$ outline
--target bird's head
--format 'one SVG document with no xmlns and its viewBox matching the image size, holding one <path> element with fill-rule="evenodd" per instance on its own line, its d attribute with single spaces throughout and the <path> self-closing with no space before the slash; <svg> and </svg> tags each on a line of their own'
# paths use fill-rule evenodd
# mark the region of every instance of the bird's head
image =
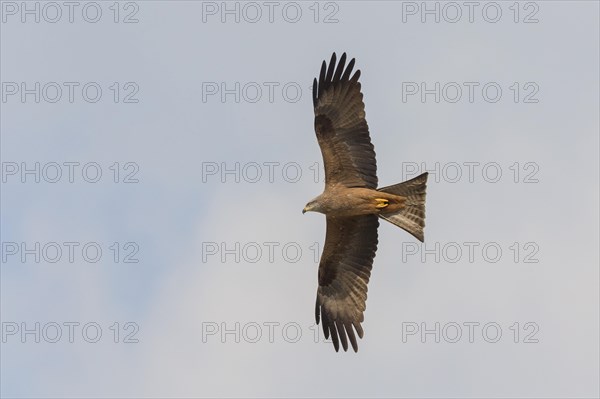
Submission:
<svg viewBox="0 0 600 399">
<path fill-rule="evenodd" d="M 307 203 L 302 212 L 303 214 L 307 212 L 321 212 L 321 204 L 318 200 L 318 197 Z"/>
</svg>

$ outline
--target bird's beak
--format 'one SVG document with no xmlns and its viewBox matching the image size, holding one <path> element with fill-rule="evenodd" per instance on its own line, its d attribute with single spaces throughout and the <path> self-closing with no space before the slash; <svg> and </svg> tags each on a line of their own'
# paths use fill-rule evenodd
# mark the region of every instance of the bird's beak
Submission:
<svg viewBox="0 0 600 399">
<path fill-rule="evenodd" d="M 302 214 L 305 214 L 307 212 L 307 208 L 306 207 L 302 210 Z"/>
</svg>

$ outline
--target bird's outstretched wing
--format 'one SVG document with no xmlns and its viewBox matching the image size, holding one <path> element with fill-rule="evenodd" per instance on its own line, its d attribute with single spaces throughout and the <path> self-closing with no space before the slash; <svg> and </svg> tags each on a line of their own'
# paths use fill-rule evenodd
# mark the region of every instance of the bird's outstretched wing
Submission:
<svg viewBox="0 0 600 399">
<path fill-rule="evenodd" d="M 377 187 L 376 162 L 374 149 L 370 139 L 368 127 L 366 120 L 361 85 L 358 81 L 360 74 L 359 69 L 350 77 L 355 61 L 351 60 L 346 67 L 346 53 L 342 55 L 336 68 L 336 55 L 333 53 L 329 66 L 323 61 L 318 81 L 314 78 L 313 87 L 313 101 L 315 116 L 315 130 L 322 154 L 324 163 L 326 184 L 331 185 L 340 183 L 348 187 L 363 187 L 375 189 Z"/>
<path fill-rule="evenodd" d="M 315 315 L 317 325 L 322 318 L 322 326 L 326 338 L 331 337 L 336 351 L 338 351 L 340 340 L 344 351 L 348 350 L 348 339 L 356 353 L 358 349 L 357 341 L 354 329 L 361 339 L 364 333 L 360 323 L 365 319 L 363 313 L 366 309 L 367 287 L 378 242 L 377 230 L 379 223 L 377 215 L 366 215 L 349 217 L 327 217 L 327 228 L 326 239 L 319 267 L 319 284 L 317 295 Z"/>
</svg>

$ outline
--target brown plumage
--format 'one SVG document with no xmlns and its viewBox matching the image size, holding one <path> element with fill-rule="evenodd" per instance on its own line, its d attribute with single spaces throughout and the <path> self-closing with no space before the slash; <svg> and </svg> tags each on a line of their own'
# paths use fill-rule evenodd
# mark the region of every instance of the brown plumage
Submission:
<svg viewBox="0 0 600 399">
<path fill-rule="evenodd" d="M 318 79 L 313 82 L 313 101 L 315 116 L 315 130 L 324 161 L 326 183 L 324 192 L 306 205 L 303 212 L 312 211 L 326 214 L 327 225 L 326 239 L 319 267 L 316 307 L 316 323 L 321 321 L 326 339 L 330 336 L 337 352 L 341 343 L 345 352 L 349 341 L 354 351 L 358 350 L 356 335 L 363 337 L 362 324 L 366 307 L 367 287 L 378 242 L 377 229 L 382 218 L 404 229 L 422 241 L 425 215 L 425 197 L 427 173 L 406 182 L 378 189 L 377 169 L 374 148 L 370 139 L 359 78 L 360 69 L 351 76 L 355 62 L 353 58 L 346 67 L 346 53 L 343 54 L 336 66 L 336 56 L 334 52 L 328 67 L 324 60 Z"/>
</svg>

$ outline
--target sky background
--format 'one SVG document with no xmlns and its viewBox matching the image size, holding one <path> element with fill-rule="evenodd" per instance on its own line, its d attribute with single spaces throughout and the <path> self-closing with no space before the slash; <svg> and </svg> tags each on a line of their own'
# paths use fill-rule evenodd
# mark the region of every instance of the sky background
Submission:
<svg viewBox="0 0 600 399">
<path fill-rule="evenodd" d="M 1 189 L 1 391 L 2 397 L 356 397 L 595 397 L 599 396 L 599 5 L 596 1 L 477 2 L 473 8 L 429 2 L 425 13 L 420 2 L 276 2 L 272 7 L 263 3 L 228 3 L 195 1 L 79 2 L 71 9 L 39 2 L 26 2 L 32 13 L 24 13 L 21 2 L 1 2 Z M 305 204 L 323 190 L 322 161 L 314 133 L 310 86 L 322 63 L 333 51 L 357 58 L 381 187 L 430 171 L 424 244 L 382 220 L 359 353 L 336 353 L 313 323 L 319 255 L 325 238 L 325 217 L 300 213 Z"/>
</svg>

